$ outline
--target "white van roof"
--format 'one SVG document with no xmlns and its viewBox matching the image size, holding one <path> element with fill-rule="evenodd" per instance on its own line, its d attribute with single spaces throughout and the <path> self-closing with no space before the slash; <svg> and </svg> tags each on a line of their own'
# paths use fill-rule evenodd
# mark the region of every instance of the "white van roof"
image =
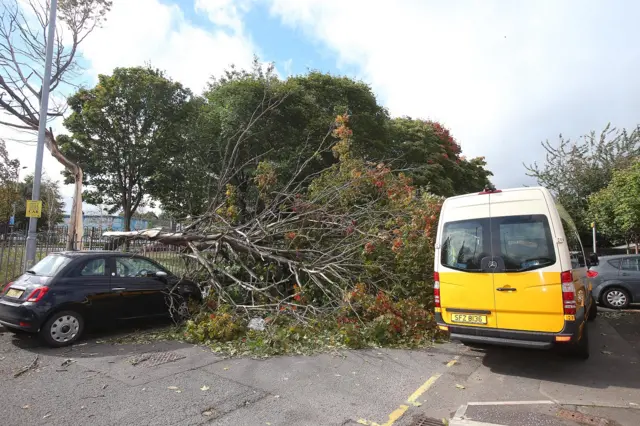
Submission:
<svg viewBox="0 0 640 426">
<path fill-rule="evenodd" d="M 525 192 L 538 190 L 536 191 L 542 191 L 546 195 L 553 199 L 553 196 L 547 188 L 540 186 L 535 186 L 533 187 L 522 187 L 502 189 L 496 189 L 495 191 L 496 193 L 507 192 Z M 476 192 L 447 198 L 447 200 L 453 200 L 462 199 L 470 197 L 476 197 L 481 194 L 484 194 L 481 192 Z"/>
</svg>

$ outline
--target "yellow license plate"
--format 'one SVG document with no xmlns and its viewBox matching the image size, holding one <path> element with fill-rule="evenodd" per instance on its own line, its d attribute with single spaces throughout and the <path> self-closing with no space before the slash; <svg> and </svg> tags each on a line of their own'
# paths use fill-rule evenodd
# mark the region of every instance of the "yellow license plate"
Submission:
<svg viewBox="0 0 640 426">
<path fill-rule="evenodd" d="M 24 291 L 23 290 L 13 289 L 9 289 L 7 293 L 5 294 L 9 297 L 15 298 L 19 298 L 23 295 Z"/>
<path fill-rule="evenodd" d="M 461 314 L 451 314 L 451 322 L 463 323 L 474 324 L 487 324 L 487 315 Z"/>
</svg>

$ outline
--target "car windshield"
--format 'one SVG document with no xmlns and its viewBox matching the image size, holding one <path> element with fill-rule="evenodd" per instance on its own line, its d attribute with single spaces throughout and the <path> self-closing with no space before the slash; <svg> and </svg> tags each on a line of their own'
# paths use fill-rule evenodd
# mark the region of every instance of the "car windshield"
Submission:
<svg viewBox="0 0 640 426">
<path fill-rule="evenodd" d="M 67 257 L 60 255 L 49 255 L 36 264 L 36 265 L 26 272 L 33 275 L 41 276 L 45 276 L 52 277 L 71 261 L 71 259 Z"/>
</svg>

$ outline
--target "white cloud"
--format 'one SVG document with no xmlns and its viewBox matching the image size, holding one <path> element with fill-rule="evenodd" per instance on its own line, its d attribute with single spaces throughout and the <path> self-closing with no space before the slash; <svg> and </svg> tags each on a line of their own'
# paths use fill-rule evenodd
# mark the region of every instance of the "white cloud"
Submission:
<svg viewBox="0 0 640 426">
<path fill-rule="evenodd" d="M 640 4 L 621 1 L 561 1 L 512 2 L 508 1 L 455 1 L 398 0 L 392 3 L 366 0 L 268 0 L 272 12 L 287 25 L 301 29 L 311 38 L 324 44 L 337 53 L 339 66 L 356 65 L 365 81 L 370 83 L 393 114 L 436 119 L 450 127 L 468 155 L 486 155 L 499 185 L 519 185 L 527 181 L 521 163 L 545 158 L 539 142 L 545 138 L 554 139 L 560 132 L 576 137 L 593 129 L 599 130 L 610 120 L 616 125 L 636 127 L 640 93 L 640 84 L 636 78 L 640 62 L 635 41 L 640 37 L 640 28 L 633 22 L 640 8 Z"/>
<path fill-rule="evenodd" d="M 89 86 L 94 85 L 98 74 L 110 74 L 115 67 L 139 66 L 148 63 L 167 72 L 168 76 L 179 81 L 196 92 L 203 90 L 211 75 L 220 75 L 232 63 L 240 67 L 250 67 L 257 48 L 243 32 L 228 33 L 223 29 L 198 27 L 188 21 L 180 7 L 156 0 L 116 0 L 104 26 L 95 30 L 79 47 L 87 68 L 81 82 Z M 0 138 L 7 139 L 7 147 L 12 157 L 16 157 L 29 168 L 22 173 L 33 173 L 36 148 L 34 144 L 26 145 L 11 141 L 17 139 L 36 141 L 35 135 L 20 135 L 4 126 L 0 126 Z M 62 166 L 45 149 L 44 170 L 48 176 L 61 181 Z M 65 186 L 61 192 L 67 199 L 73 195 L 72 186 Z M 54 125 L 54 132 L 64 132 L 61 122 L 57 121 Z"/>
<path fill-rule="evenodd" d="M 90 73 L 109 73 L 116 67 L 144 65 L 148 61 L 153 66 L 167 71 L 168 75 L 184 84 L 197 92 L 204 88 L 207 81 L 213 75 L 219 75 L 232 63 L 240 67 L 247 67 L 251 64 L 256 47 L 249 38 L 242 33 L 230 34 L 221 29 L 205 29 L 195 26 L 187 21 L 181 9 L 176 5 L 168 5 L 156 0 L 115 0 L 105 26 L 87 38 L 81 49 L 83 55 L 91 64 Z"/>
<path fill-rule="evenodd" d="M 242 15 L 249 9 L 254 0 L 195 0 L 195 10 L 205 12 L 213 23 L 220 26 L 229 28 L 238 33 L 243 32 L 243 26 Z"/>
</svg>

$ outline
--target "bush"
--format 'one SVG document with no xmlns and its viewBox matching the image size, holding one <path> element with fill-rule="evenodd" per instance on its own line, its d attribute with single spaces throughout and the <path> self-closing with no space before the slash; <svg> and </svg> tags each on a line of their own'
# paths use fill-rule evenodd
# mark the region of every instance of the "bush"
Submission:
<svg viewBox="0 0 640 426">
<path fill-rule="evenodd" d="M 246 332 L 246 327 L 244 319 L 239 316 L 232 314 L 228 308 L 220 308 L 218 311 L 207 314 L 202 314 L 192 320 L 189 320 L 186 325 L 185 336 L 189 341 L 204 342 L 228 342 L 242 337 Z"/>
</svg>

